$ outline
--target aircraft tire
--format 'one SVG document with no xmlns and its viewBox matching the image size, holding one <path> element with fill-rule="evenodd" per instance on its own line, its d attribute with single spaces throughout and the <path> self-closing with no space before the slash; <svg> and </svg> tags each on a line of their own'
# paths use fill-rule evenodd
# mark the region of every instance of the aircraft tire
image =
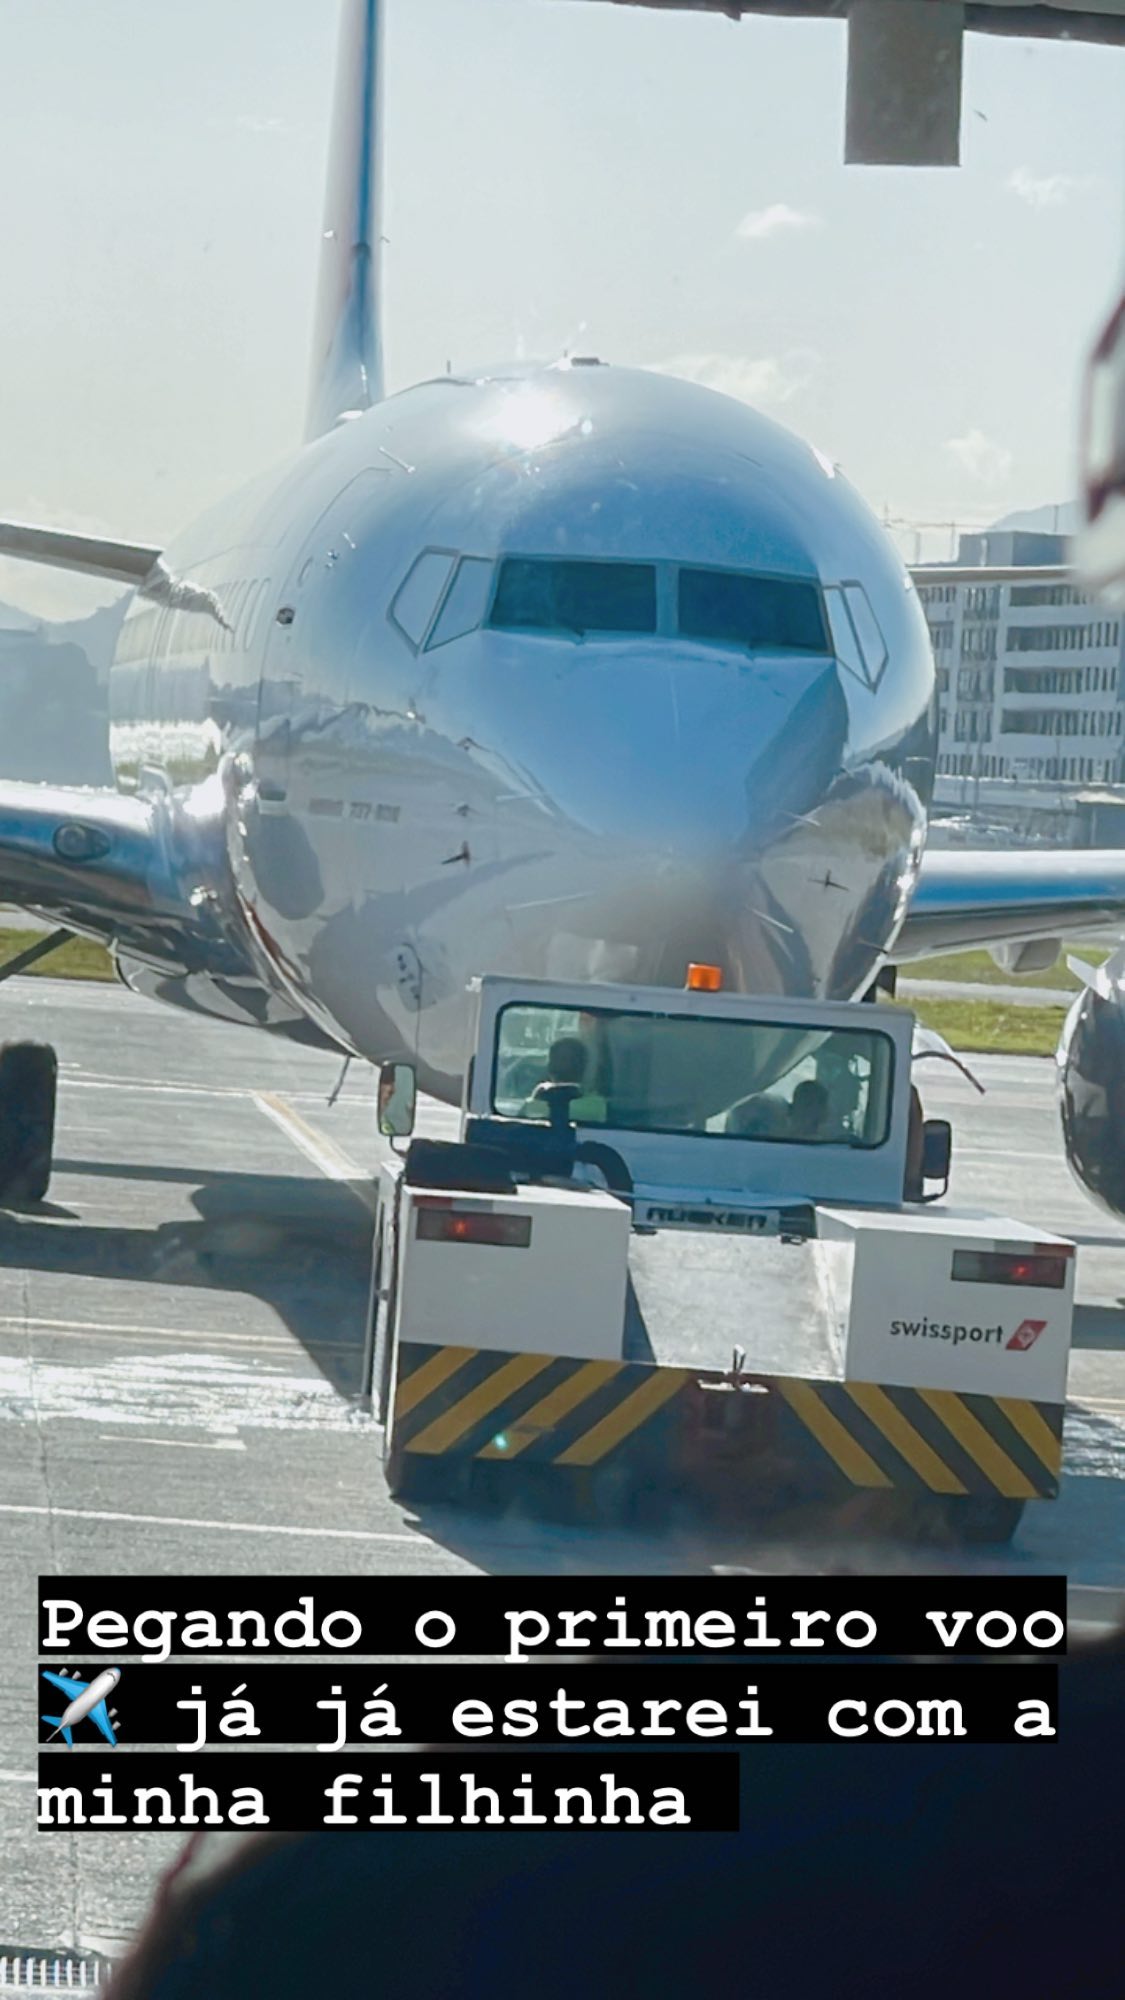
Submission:
<svg viewBox="0 0 1125 2000">
<path fill-rule="evenodd" d="M 47 1193 L 51 1175 L 55 1127 L 58 1065 L 55 1050 L 49 1045 L 17 1041 L 0 1046 L 0 1201 L 13 1206 L 42 1201 Z"/>
</svg>

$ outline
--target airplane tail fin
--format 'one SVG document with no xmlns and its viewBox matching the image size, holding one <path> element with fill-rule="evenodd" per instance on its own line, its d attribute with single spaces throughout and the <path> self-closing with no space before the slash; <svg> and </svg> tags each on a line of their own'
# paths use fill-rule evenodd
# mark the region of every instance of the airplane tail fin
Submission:
<svg viewBox="0 0 1125 2000">
<path fill-rule="evenodd" d="M 344 414 L 368 408 L 383 397 L 381 246 L 384 22 L 387 0 L 343 0 L 315 327 L 306 437 L 311 440 L 327 432 Z"/>
<path fill-rule="evenodd" d="M 72 1730 L 63 1724 L 62 1718 L 44 1714 L 40 1717 L 42 1721 L 53 1725 L 52 1736 L 47 1739 L 48 1743 L 61 1732 L 68 1747 L 73 1747 Z"/>
</svg>

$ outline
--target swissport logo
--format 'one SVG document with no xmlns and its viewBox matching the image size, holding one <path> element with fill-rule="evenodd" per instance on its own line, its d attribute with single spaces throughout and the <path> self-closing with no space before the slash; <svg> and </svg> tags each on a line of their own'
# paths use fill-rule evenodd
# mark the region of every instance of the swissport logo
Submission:
<svg viewBox="0 0 1125 2000">
<path fill-rule="evenodd" d="M 1031 1348 L 1046 1328 L 1047 1321 L 1025 1319 L 1016 1329 L 1006 1343 L 1007 1350 L 1025 1351 Z"/>
<path fill-rule="evenodd" d="M 916 1321 L 893 1320 L 889 1328 L 890 1336 L 898 1338 L 916 1338 L 949 1341 L 955 1346 L 965 1343 L 988 1346 L 994 1343 L 1010 1351 L 1023 1352 L 1031 1348 L 1048 1326 L 1046 1320 L 1025 1319 L 1006 1340 L 1003 1322 L 988 1326 L 941 1323 L 923 1319 Z"/>
</svg>

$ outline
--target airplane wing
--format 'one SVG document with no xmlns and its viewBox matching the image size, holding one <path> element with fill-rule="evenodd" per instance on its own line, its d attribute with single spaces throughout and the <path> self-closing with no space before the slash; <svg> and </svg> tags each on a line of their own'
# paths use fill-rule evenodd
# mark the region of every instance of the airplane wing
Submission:
<svg viewBox="0 0 1125 2000">
<path fill-rule="evenodd" d="M 89 1684 L 78 1679 L 52 1673 L 44 1670 L 41 1676 L 71 1700 L 83 1693 Z"/>
<path fill-rule="evenodd" d="M 210 815 L 199 787 L 188 810 L 171 795 L 133 796 L 106 789 L 71 788 L 0 779 L 0 898 L 68 928 L 119 946 L 125 954 L 184 973 L 245 981 L 254 970 L 233 940 L 239 928 L 223 921 L 223 901 L 230 885 L 221 837 L 219 796 Z M 218 626 L 229 629 L 222 603 L 213 590 L 170 571 L 159 548 L 0 520 L 0 555 L 69 570 L 132 587 L 142 597 L 213 618 Z"/>
<path fill-rule="evenodd" d="M 1025 850 L 932 850 L 926 853 L 907 917 L 890 956 L 897 963 L 931 953 L 971 947 L 1079 935 L 1094 929 L 1125 928 L 1125 849 L 1033 849 Z"/>
<path fill-rule="evenodd" d="M 127 543 L 10 521 L 0 521 L 0 555 L 59 568 L 136 587 L 149 576 L 160 560 L 161 550 L 156 547 Z"/>
<path fill-rule="evenodd" d="M 198 813 L 188 816 L 166 799 L 129 796 L 112 791 L 0 780 L 0 899 L 31 910 L 61 925 L 193 970 L 246 971 L 219 936 L 213 915 L 208 923 L 207 890 L 211 885 Z M 206 611 L 226 623 L 214 593 L 170 575 L 158 548 L 0 520 L 0 555 L 73 571 L 130 586 L 149 597 Z M 181 947 L 187 938 L 192 946 L 186 961 Z"/>
<path fill-rule="evenodd" d="M 130 543 L 0 519 L 0 556 L 30 562 L 132 587 L 146 599 L 212 617 L 221 628 L 230 630 L 220 597 L 214 591 L 187 578 L 177 576 L 166 566 L 161 549 L 153 545 Z"/>
<path fill-rule="evenodd" d="M 117 1738 L 114 1726 L 109 1717 L 104 1699 L 90 1711 L 89 1720 L 95 1724 L 106 1741 L 112 1746 L 116 1746 Z"/>
</svg>

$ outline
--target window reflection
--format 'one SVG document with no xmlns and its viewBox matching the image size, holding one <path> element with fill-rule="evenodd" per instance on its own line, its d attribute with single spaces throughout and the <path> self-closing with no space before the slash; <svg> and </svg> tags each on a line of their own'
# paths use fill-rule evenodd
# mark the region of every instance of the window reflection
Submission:
<svg viewBox="0 0 1125 2000">
<path fill-rule="evenodd" d="M 580 635 L 592 632 L 654 633 L 656 629 L 656 573 L 654 565 L 607 562 L 572 562 L 510 557 L 503 561 L 489 624 L 496 628 L 564 631 Z"/>
<path fill-rule="evenodd" d="M 837 1029 L 816 1031 L 734 1019 L 602 1009 L 578 1010 L 518 1002 L 503 1009 L 499 1022 L 492 1108 L 502 1116 L 545 1117 L 544 1086 L 565 1081 L 579 1088 L 570 1112 L 573 1122 L 630 1130 L 872 1148 L 884 1143 L 889 1128 L 894 1054 L 889 1038 L 875 1030 Z"/>
<path fill-rule="evenodd" d="M 763 650 L 795 650 L 827 655 L 830 651 L 818 586 L 812 583 L 720 570 L 686 568 L 679 571 L 679 631 L 685 636 Z"/>
<path fill-rule="evenodd" d="M 427 550 L 418 557 L 393 601 L 390 615 L 413 646 L 421 647 L 454 567 L 455 557 L 447 552 Z"/>
<path fill-rule="evenodd" d="M 428 640 L 428 649 L 432 649 L 477 630 L 483 624 L 495 567 L 491 561 L 468 557 L 462 559 L 453 582 L 448 591 L 441 611 Z"/>
</svg>

